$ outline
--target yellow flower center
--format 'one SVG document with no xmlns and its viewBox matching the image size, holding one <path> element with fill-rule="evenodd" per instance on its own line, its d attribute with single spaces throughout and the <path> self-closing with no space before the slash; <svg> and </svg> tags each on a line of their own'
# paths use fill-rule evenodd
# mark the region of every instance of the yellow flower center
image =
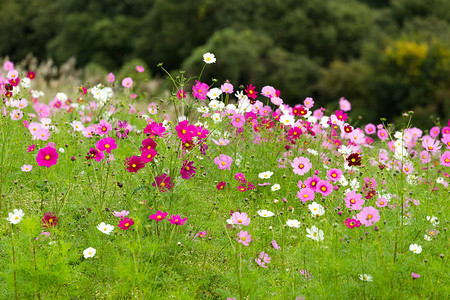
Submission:
<svg viewBox="0 0 450 300">
<path fill-rule="evenodd" d="M 136 164 L 132 164 L 132 167 L 135 168 L 136 166 Z"/>
<path fill-rule="evenodd" d="M 111 145 L 107 144 L 106 143 L 105 148 L 109 149 L 111 147 L 109 146 Z"/>
<path fill-rule="evenodd" d="M 46 155 L 45 158 L 45 160 L 50 160 L 50 155 Z"/>
<path fill-rule="evenodd" d="M 131 225 L 129 223 L 125 223 L 124 225 L 125 227 L 129 227 Z"/>
</svg>

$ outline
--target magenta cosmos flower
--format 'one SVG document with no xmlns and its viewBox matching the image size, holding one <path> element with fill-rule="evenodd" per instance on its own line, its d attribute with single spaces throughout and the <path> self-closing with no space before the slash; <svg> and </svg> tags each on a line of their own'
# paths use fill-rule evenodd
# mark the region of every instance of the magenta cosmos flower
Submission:
<svg viewBox="0 0 450 300">
<path fill-rule="evenodd" d="M 230 170 L 230 167 L 233 160 L 232 159 L 230 156 L 222 154 L 220 154 L 220 156 L 215 158 L 214 162 L 218 167 L 220 169 L 226 169 Z"/>
<path fill-rule="evenodd" d="M 356 227 L 360 227 L 361 226 L 361 222 L 359 220 L 350 218 L 347 218 L 344 222 L 344 223 L 347 227 L 351 229 Z"/>
<path fill-rule="evenodd" d="M 248 226 L 250 223 L 250 217 L 249 219 L 246 213 L 244 213 L 234 212 L 231 217 L 231 220 L 233 224 L 237 225 Z"/>
<path fill-rule="evenodd" d="M 44 218 L 42 220 L 43 224 L 44 223 L 43 227 L 47 228 L 52 226 L 56 226 L 58 222 L 58 219 L 55 213 L 53 212 L 48 212 L 44 214 Z"/>
<path fill-rule="evenodd" d="M 152 186 L 157 186 L 161 192 L 166 192 L 172 189 L 173 185 L 171 177 L 169 176 L 165 173 L 162 174 L 162 175 L 155 177 L 155 182 L 152 183 Z"/>
<path fill-rule="evenodd" d="M 40 149 L 37 156 L 36 160 L 38 164 L 38 166 L 46 166 L 48 169 L 51 165 L 52 166 L 57 164 L 58 157 L 58 154 L 55 148 L 47 146 L 48 147 L 42 148 Z"/>
<path fill-rule="evenodd" d="M 197 135 L 197 131 L 195 126 L 191 124 L 189 124 L 189 121 L 185 120 L 183 121 L 181 121 L 175 128 L 177 132 L 178 137 L 184 142 L 192 140 L 193 137 Z"/>
<path fill-rule="evenodd" d="M 146 163 L 153 161 L 153 160 L 157 155 L 158 154 L 156 150 L 152 148 L 148 149 L 146 148 L 142 148 L 141 156 L 140 157 L 143 162 Z"/>
<path fill-rule="evenodd" d="M 105 159 L 105 154 L 103 152 L 99 151 L 95 148 L 91 148 L 86 157 L 86 159 L 91 160 L 89 159 L 94 159 L 98 162 L 100 162 L 104 157 Z"/>
<path fill-rule="evenodd" d="M 245 246 L 248 246 L 250 241 L 252 241 L 251 236 L 247 231 L 240 231 L 238 234 L 238 238 L 235 239 L 239 242 L 237 243 L 241 243 Z"/>
<path fill-rule="evenodd" d="M 100 140 L 96 143 L 96 148 L 100 151 L 108 153 L 111 153 L 111 150 L 116 149 L 117 147 L 116 141 L 112 138 L 111 137 L 107 137 Z"/>
<path fill-rule="evenodd" d="M 364 207 L 362 211 L 361 212 L 357 214 L 357 219 L 363 224 L 367 227 L 368 226 L 372 226 L 377 222 L 381 219 L 380 218 L 378 210 L 371 206 L 367 207 Z"/>
<path fill-rule="evenodd" d="M 346 196 L 345 201 L 345 206 L 353 210 L 360 210 L 362 209 L 362 205 L 364 205 L 365 201 L 366 200 L 362 199 L 362 195 L 353 191 L 349 191 Z"/>
<path fill-rule="evenodd" d="M 295 158 L 291 164 L 291 165 L 294 169 L 293 171 L 294 173 L 299 175 L 303 175 L 307 172 L 312 168 L 312 164 L 310 162 L 309 158 L 303 157 L 298 157 L 296 158 Z"/>
<path fill-rule="evenodd" d="M 187 221 L 187 217 L 183 219 L 180 215 L 172 215 L 170 219 L 167 220 L 172 224 L 175 225 L 183 226 L 186 221 Z"/>
<path fill-rule="evenodd" d="M 193 93 L 193 97 L 198 99 L 200 100 L 204 100 L 207 98 L 207 94 L 209 90 L 209 88 L 208 84 L 204 83 L 202 83 L 196 80 L 196 82 L 194 86 L 192 88 Z"/>
<path fill-rule="evenodd" d="M 150 215 L 149 218 L 149 219 L 158 221 L 158 222 L 163 220 L 167 217 L 168 213 L 166 212 L 157 211 L 157 213 L 155 214 Z"/>
<path fill-rule="evenodd" d="M 194 161 L 187 162 L 189 161 L 185 161 L 184 160 L 183 165 L 180 171 L 181 177 L 184 179 L 190 179 L 195 176 L 196 170 L 197 168 L 193 166 Z"/>
<path fill-rule="evenodd" d="M 126 168 L 129 172 L 133 172 L 135 173 L 139 170 L 143 168 L 145 165 L 145 163 L 137 156 L 127 157 L 124 164 Z"/>
<path fill-rule="evenodd" d="M 128 218 L 124 217 L 126 218 L 121 219 L 118 225 L 118 227 L 124 230 L 128 230 L 134 223 L 133 219 L 132 218 Z"/>
</svg>

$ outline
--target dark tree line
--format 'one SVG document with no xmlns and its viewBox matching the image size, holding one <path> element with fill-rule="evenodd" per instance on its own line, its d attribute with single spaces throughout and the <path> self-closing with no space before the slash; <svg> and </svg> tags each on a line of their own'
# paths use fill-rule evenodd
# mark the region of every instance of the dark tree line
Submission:
<svg viewBox="0 0 450 300">
<path fill-rule="evenodd" d="M 94 63 L 114 72 L 135 57 L 140 58 L 150 67 L 153 74 L 161 72 L 156 66 L 161 61 L 168 70 L 184 69 L 191 72 L 199 72 L 203 52 L 215 52 L 218 62 L 206 70 L 205 78 L 229 79 L 233 83 L 252 83 L 259 87 L 270 84 L 281 90 L 283 100 L 293 103 L 301 101 L 307 96 L 317 97 L 321 104 L 334 103 L 342 95 L 351 100 L 356 111 L 368 120 L 375 121 L 378 116 L 393 117 L 403 111 L 412 109 L 427 122 L 431 113 L 447 119 L 450 115 L 450 0 L 240 0 L 52 0 L 0 0 L 0 37 L 0 55 L 18 61 L 31 52 L 40 59 L 53 58 L 59 65 L 74 55 L 79 67 Z"/>
</svg>

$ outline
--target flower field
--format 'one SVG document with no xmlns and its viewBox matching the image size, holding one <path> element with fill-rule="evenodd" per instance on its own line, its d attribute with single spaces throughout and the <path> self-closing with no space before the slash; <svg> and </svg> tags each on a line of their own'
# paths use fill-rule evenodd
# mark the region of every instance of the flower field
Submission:
<svg viewBox="0 0 450 300">
<path fill-rule="evenodd" d="M 113 73 L 105 74 L 104 82 L 89 83 L 50 95 L 34 89 L 32 81 L 40 75 L 32 70 L 16 70 L 9 60 L 1 67 L 0 90 L 3 99 L 1 124 L 0 167 L 0 299 L 375 299 L 444 299 L 450 296 L 448 259 L 449 239 L 448 231 L 450 164 L 450 119 L 430 128 L 414 128 L 414 112 L 404 112 L 402 124 L 391 124 L 382 117 L 379 124 L 367 124 L 352 113 L 350 101 L 341 97 L 332 109 L 321 108 L 320 99 L 302 98 L 297 105 L 286 105 L 283 100 L 283 92 L 269 85 L 261 87 L 201 78 L 203 72 L 196 77 L 166 72 L 173 88 L 167 97 L 149 98 L 135 90 L 136 80 L 133 76 L 118 79 Z M 204 69 L 217 61 L 213 53 L 203 55 Z M 136 75 L 144 71 L 144 67 L 136 66 Z"/>
</svg>

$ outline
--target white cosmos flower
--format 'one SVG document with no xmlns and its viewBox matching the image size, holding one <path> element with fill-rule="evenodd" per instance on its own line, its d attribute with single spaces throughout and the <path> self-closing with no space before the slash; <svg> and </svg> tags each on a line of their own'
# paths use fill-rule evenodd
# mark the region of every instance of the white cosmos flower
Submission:
<svg viewBox="0 0 450 300">
<path fill-rule="evenodd" d="M 308 209 L 310 210 L 312 218 L 313 217 L 317 217 L 323 215 L 325 212 L 325 210 L 323 206 L 315 202 L 312 203 L 308 205 Z"/>
<path fill-rule="evenodd" d="M 256 212 L 262 217 L 271 217 L 275 215 L 273 212 L 266 210 L 260 210 Z"/>
<path fill-rule="evenodd" d="M 310 229 L 308 228 L 306 229 L 307 233 L 306 237 L 310 238 L 314 240 L 319 241 L 324 240 L 324 236 L 323 231 L 318 229 L 317 227 L 313 225 Z"/>
<path fill-rule="evenodd" d="M 88 248 L 83 251 L 84 258 L 87 258 L 94 257 L 94 256 L 96 253 L 96 249 L 95 249 L 91 247 Z"/>
<path fill-rule="evenodd" d="M 409 246 L 409 250 L 416 254 L 420 254 L 422 251 L 422 247 L 420 245 L 416 244 L 412 244 Z"/>
<path fill-rule="evenodd" d="M 213 118 L 214 123 L 218 123 L 222 121 L 222 118 L 220 113 L 215 113 L 211 115 L 212 120 Z"/>
<path fill-rule="evenodd" d="M 424 237 L 425 240 L 427 241 L 431 241 L 431 237 L 425 234 Z"/>
<path fill-rule="evenodd" d="M 69 124 L 72 126 L 74 131 L 81 131 L 85 128 L 82 122 L 78 121 L 73 121 L 73 122 Z"/>
<path fill-rule="evenodd" d="M 288 219 L 286 223 L 288 225 L 286 226 L 297 228 L 301 227 L 300 226 L 300 222 L 297 220 L 292 220 Z"/>
<path fill-rule="evenodd" d="M 113 225 L 105 224 L 104 222 L 100 222 L 102 223 L 98 224 L 97 229 L 104 233 L 108 235 L 113 231 L 114 227 Z"/>
<path fill-rule="evenodd" d="M 262 179 L 267 179 L 271 178 L 271 177 L 273 174 L 273 172 L 269 171 L 265 171 L 267 172 L 263 172 L 258 175 L 259 178 Z"/>
<path fill-rule="evenodd" d="M 12 224 L 17 224 L 21 221 L 25 214 L 23 213 L 22 209 L 15 209 L 14 208 L 13 213 L 9 213 L 7 220 Z"/>
<path fill-rule="evenodd" d="M 372 275 L 368 274 L 360 274 L 359 276 L 360 280 L 370 282 L 374 281 L 373 280 L 373 279 Z"/>
<path fill-rule="evenodd" d="M 433 216 L 429 217 L 431 216 L 427 216 L 426 219 L 429 221 L 435 226 L 439 225 L 439 221 L 437 217 Z"/>
<path fill-rule="evenodd" d="M 203 61 L 208 64 L 211 64 L 216 62 L 216 59 L 214 54 L 208 52 L 203 55 Z"/>
<path fill-rule="evenodd" d="M 271 188 L 272 191 L 276 191 L 280 189 L 280 185 L 278 184 L 274 184 Z"/>
<path fill-rule="evenodd" d="M 211 88 L 207 94 L 208 97 L 212 100 L 217 99 L 222 93 L 221 89 L 217 88 L 212 88 L 212 90 Z M 210 106 L 211 108 L 211 104 L 210 102 Z"/>
<path fill-rule="evenodd" d="M 293 125 L 295 122 L 295 118 L 292 116 L 287 114 L 283 114 L 280 118 L 280 122 L 283 124 L 287 126 L 289 125 Z"/>
</svg>

